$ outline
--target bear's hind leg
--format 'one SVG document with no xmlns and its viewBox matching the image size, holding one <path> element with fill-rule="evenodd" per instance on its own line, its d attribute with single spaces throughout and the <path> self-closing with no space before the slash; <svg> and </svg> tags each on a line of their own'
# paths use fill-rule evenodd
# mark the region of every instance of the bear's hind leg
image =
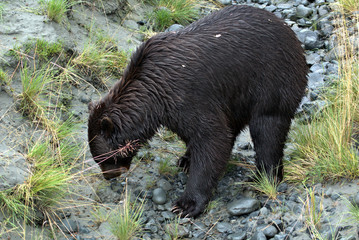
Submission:
<svg viewBox="0 0 359 240">
<path fill-rule="evenodd" d="M 265 171 L 269 176 L 275 178 L 278 182 L 282 180 L 283 176 L 283 167 L 282 162 L 283 152 L 284 146 L 290 126 L 291 122 L 291 118 L 287 116 L 275 115 L 260 115 L 252 118 L 249 124 L 250 132 L 253 141 L 256 154 L 256 162 L 257 170 L 261 172 Z"/>
</svg>

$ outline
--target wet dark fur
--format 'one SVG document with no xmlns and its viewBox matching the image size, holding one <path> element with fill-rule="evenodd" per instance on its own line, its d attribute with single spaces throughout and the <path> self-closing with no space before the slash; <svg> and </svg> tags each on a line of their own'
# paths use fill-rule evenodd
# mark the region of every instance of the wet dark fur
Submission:
<svg viewBox="0 0 359 240">
<path fill-rule="evenodd" d="M 179 160 L 179 165 L 189 170 L 189 177 L 185 192 L 175 204 L 177 210 L 182 211 L 182 215 L 195 216 L 203 211 L 220 176 L 224 170 L 236 137 L 245 126 L 249 125 L 257 156 L 257 167 L 281 179 L 283 175 L 282 160 L 284 145 L 291 121 L 304 93 L 307 82 L 306 75 L 308 70 L 302 48 L 295 35 L 285 23 L 269 12 L 248 6 L 231 6 L 206 17 L 190 25 L 177 33 L 164 33 L 156 35 L 140 46 L 134 54 L 122 78 L 99 102 L 90 105 L 89 130 L 90 149 L 95 159 L 100 165 L 106 178 L 117 176 L 119 172 L 110 173 L 112 170 L 124 166 L 128 168 L 135 151 L 130 151 L 127 156 L 117 155 L 101 162 L 99 156 L 125 145 L 129 140 L 137 140 L 141 143 L 152 137 L 160 125 L 164 125 L 179 135 L 187 143 L 187 153 Z"/>
</svg>

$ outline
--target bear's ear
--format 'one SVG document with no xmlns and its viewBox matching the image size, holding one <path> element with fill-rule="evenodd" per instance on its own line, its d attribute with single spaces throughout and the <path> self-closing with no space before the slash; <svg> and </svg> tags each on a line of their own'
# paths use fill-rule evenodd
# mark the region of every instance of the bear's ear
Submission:
<svg viewBox="0 0 359 240">
<path fill-rule="evenodd" d="M 108 135 L 111 135 L 114 129 L 114 125 L 112 119 L 106 116 L 107 117 L 104 117 L 101 121 L 101 127 L 102 131 Z"/>
</svg>

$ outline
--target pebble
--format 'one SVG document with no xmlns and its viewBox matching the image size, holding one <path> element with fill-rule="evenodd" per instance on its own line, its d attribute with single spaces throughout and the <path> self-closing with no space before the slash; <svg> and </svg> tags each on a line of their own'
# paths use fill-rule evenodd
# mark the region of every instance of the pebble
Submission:
<svg viewBox="0 0 359 240">
<path fill-rule="evenodd" d="M 267 226 L 266 225 L 263 229 L 262 227 L 262 232 L 263 232 L 265 236 L 270 238 L 275 236 L 278 232 L 278 230 L 275 226 L 271 225 Z"/>
<path fill-rule="evenodd" d="M 161 205 L 165 203 L 166 203 L 167 200 L 166 193 L 162 188 L 155 188 L 157 189 L 153 190 L 153 194 L 152 199 L 154 203 Z"/>
<path fill-rule="evenodd" d="M 223 233 L 231 233 L 232 231 L 232 225 L 228 223 L 224 222 L 219 222 L 218 224 L 217 222 L 216 228 L 218 232 Z"/>
<path fill-rule="evenodd" d="M 157 183 L 157 185 L 158 187 L 163 189 L 164 191 L 168 191 L 172 189 L 172 187 L 171 183 L 170 183 L 165 179 L 160 179 Z"/>
<path fill-rule="evenodd" d="M 322 73 L 318 72 L 312 72 L 308 74 L 308 87 L 311 89 L 319 89 L 324 87 L 324 75 Z"/>
<path fill-rule="evenodd" d="M 260 207 L 260 203 L 258 200 L 250 198 L 242 198 L 242 199 L 234 201 L 229 204 L 228 203 L 227 209 L 229 213 L 230 214 L 234 216 L 238 216 L 251 213 L 259 209 Z"/>
<path fill-rule="evenodd" d="M 305 7 L 304 5 L 300 5 L 296 7 L 296 17 L 299 18 L 306 18 L 311 17 L 309 16 L 313 13 L 313 9 L 309 7 Z"/>
<path fill-rule="evenodd" d="M 174 24 L 172 25 L 163 32 L 176 32 L 183 28 L 184 28 L 184 26 L 179 24 Z"/>
<path fill-rule="evenodd" d="M 232 0 L 219 0 L 217 1 L 224 5 L 228 5 L 232 3 Z"/>
<path fill-rule="evenodd" d="M 274 237 L 274 240 L 289 240 L 290 239 L 288 234 L 282 233 L 278 234 L 277 233 Z"/>
<path fill-rule="evenodd" d="M 265 216 L 268 215 L 269 211 L 268 208 L 264 207 L 262 207 L 259 211 L 259 212 L 261 216 Z"/>
<path fill-rule="evenodd" d="M 319 48 L 323 47 L 324 43 L 323 42 L 319 40 L 319 35 L 317 31 L 313 31 L 308 29 L 304 29 L 297 33 L 298 38 L 304 45 L 307 50 L 319 49 Z"/>
<path fill-rule="evenodd" d="M 247 235 L 245 231 L 239 231 L 241 232 L 231 234 L 227 236 L 227 239 L 230 240 L 242 240 L 246 239 Z"/>
<path fill-rule="evenodd" d="M 256 232 L 251 238 L 251 240 L 267 240 L 267 239 L 263 232 Z"/>
</svg>

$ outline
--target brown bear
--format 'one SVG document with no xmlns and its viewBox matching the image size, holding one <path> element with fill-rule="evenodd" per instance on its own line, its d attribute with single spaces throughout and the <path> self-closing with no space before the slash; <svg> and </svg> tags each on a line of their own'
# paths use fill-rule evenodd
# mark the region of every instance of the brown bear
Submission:
<svg viewBox="0 0 359 240">
<path fill-rule="evenodd" d="M 284 143 L 293 117 L 305 91 L 308 69 L 302 48 L 294 33 L 283 20 L 264 10 L 248 6 L 230 6 L 209 15 L 176 32 L 161 33 L 144 42 L 133 55 L 122 77 L 100 101 L 89 105 L 90 112 L 88 124 L 88 133 L 90 149 L 95 161 L 99 164 L 106 179 L 116 177 L 130 167 L 131 160 L 140 144 L 151 138 L 160 126 L 165 126 L 177 134 L 186 143 L 187 151 L 179 161 L 179 165 L 189 172 L 189 177 L 185 191 L 175 204 L 175 208 L 183 216 L 196 216 L 203 211 L 219 178 L 224 171 L 237 135 L 248 124 L 254 144 L 257 168 L 281 180 L 283 175 L 282 159 Z"/>
</svg>

